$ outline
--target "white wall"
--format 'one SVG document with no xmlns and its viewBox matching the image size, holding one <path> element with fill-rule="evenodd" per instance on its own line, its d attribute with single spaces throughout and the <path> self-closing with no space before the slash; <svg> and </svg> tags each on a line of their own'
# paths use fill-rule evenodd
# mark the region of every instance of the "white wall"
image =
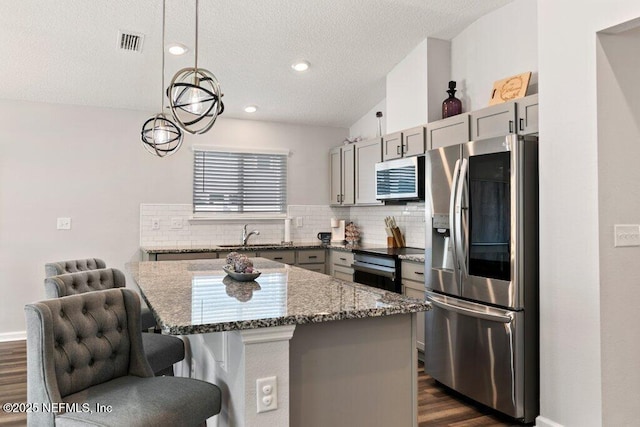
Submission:
<svg viewBox="0 0 640 427">
<path fill-rule="evenodd" d="M 536 0 L 516 0 L 482 17 L 469 26 L 451 41 L 451 56 L 452 80 L 457 81 L 459 91 L 456 96 L 462 101 L 463 111 L 472 111 L 488 106 L 492 88 L 495 81 L 527 71 L 538 72 L 537 40 L 536 35 L 538 30 L 537 19 Z M 537 83 L 537 72 L 532 78 L 529 94 L 537 92 L 537 88 L 531 86 Z M 574 11 L 569 20 L 576 19 L 580 14 Z M 564 37 L 564 31 L 554 34 L 554 37 Z"/>
<path fill-rule="evenodd" d="M 381 121 L 382 135 L 386 134 L 386 99 L 383 99 L 368 112 L 364 115 L 349 128 L 349 137 L 360 137 L 363 141 L 377 136 L 378 128 L 378 120 L 375 113 L 379 111 L 383 113 Z"/>
<path fill-rule="evenodd" d="M 387 74 L 386 81 L 387 132 L 391 133 L 422 124 L 428 122 L 428 104 L 427 100 L 428 80 L 428 42 L 426 38 L 419 44 L 397 65 Z"/>
<path fill-rule="evenodd" d="M 600 286 L 602 369 L 603 424 L 615 426 L 632 425 L 637 422 L 637 403 L 640 396 L 640 369 L 628 369 L 640 360 L 640 329 L 629 325 L 640 325 L 640 310 L 628 309 L 629 301 L 640 301 L 640 247 L 614 248 L 614 224 L 640 224 L 640 218 L 640 129 L 640 87 L 637 83 L 637 78 L 640 73 L 640 27 L 632 31 L 617 35 L 600 34 L 597 49 L 598 147 L 598 177 L 600 253 Z"/>
<path fill-rule="evenodd" d="M 629 424 L 616 424 L 610 407 L 602 407 L 602 402 L 610 402 L 609 367 L 603 367 L 603 345 L 616 341 L 616 351 L 627 352 L 626 337 L 637 325 L 626 325 L 622 328 L 610 328 L 608 322 L 602 323 L 600 315 L 602 306 L 609 303 L 600 297 L 604 285 L 625 288 L 623 284 L 634 279 L 630 272 L 621 271 L 612 276 L 609 267 L 600 272 L 599 229 L 613 224 L 599 224 L 598 211 L 598 152 L 596 82 L 596 32 L 640 16 L 640 4 L 635 0 L 593 0 L 588 2 L 576 1 L 538 0 L 538 36 L 540 84 L 540 214 L 541 380 L 541 416 L 536 425 L 547 426 L 554 422 L 564 426 L 637 425 L 637 415 L 621 414 L 619 419 L 636 419 Z M 614 395 L 620 399 L 618 408 L 635 406 L 639 398 L 635 386 L 630 394 L 620 393 Z M 635 370 L 636 358 L 631 366 L 617 366 L 614 370 Z M 621 211 L 634 202 L 626 200 L 617 208 Z M 634 300 L 627 300 L 621 310 L 627 309 Z M 638 342 L 631 345 L 631 352 L 637 352 Z M 609 277 L 615 277 L 615 283 L 609 283 Z"/>
<path fill-rule="evenodd" d="M 2 295 L 0 310 L 0 339 L 13 332 L 25 330 L 23 304 L 43 298 L 44 262 L 87 257 L 102 257 L 108 266 L 123 269 L 125 263 L 138 257 L 139 236 L 139 211 L 141 203 L 190 203 L 192 180 L 192 144 L 218 144 L 226 146 L 285 148 L 291 149 L 289 169 L 289 204 L 328 204 L 328 149 L 341 143 L 347 135 L 347 129 L 310 127 L 220 118 L 210 132 L 201 136 L 187 136 L 181 150 L 170 158 L 158 159 L 143 150 L 139 139 L 140 127 L 149 114 L 135 111 L 91 108 L 0 100 L 0 114 L 3 126 L 0 156 L 0 288 Z M 56 231 L 56 217 L 72 217 L 72 230 Z"/>
</svg>

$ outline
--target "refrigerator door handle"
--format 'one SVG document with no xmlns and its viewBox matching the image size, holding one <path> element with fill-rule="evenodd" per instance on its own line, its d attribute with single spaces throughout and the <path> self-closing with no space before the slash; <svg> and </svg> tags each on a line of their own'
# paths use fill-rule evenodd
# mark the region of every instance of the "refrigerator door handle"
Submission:
<svg viewBox="0 0 640 427">
<path fill-rule="evenodd" d="M 506 324 L 512 322 L 514 317 L 513 313 L 508 311 L 503 314 L 481 312 L 456 305 L 449 304 L 442 299 L 432 294 L 428 294 L 426 299 L 437 307 L 463 315 Z"/>
<path fill-rule="evenodd" d="M 452 180 L 451 191 L 450 195 L 449 218 L 450 233 L 451 239 L 455 242 L 456 234 L 454 219 L 455 217 L 455 211 L 456 191 L 458 183 L 458 178 L 460 170 L 460 160 L 458 159 L 455 164 L 454 169 Z M 455 243 L 452 245 L 453 264 L 455 272 L 458 270 L 457 265 L 458 264 Z M 461 288 L 457 291 L 461 292 Z"/>
<path fill-rule="evenodd" d="M 466 176 L 468 168 L 468 162 L 466 158 L 462 160 L 459 173 L 455 201 L 455 217 L 454 221 L 455 235 L 454 242 L 456 257 L 459 262 L 463 277 L 467 277 L 468 275 L 466 262 L 467 262 L 466 248 L 463 245 L 463 239 L 466 239 L 466 235 L 462 229 L 462 219 L 466 208 L 462 206 L 463 198 L 468 199 L 468 195 L 466 183 Z"/>
</svg>

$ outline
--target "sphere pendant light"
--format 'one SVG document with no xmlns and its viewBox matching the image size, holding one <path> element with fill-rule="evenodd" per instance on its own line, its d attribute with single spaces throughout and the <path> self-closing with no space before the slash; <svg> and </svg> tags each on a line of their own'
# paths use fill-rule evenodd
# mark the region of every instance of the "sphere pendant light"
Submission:
<svg viewBox="0 0 640 427">
<path fill-rule="evenodd" d="M 176 152 L 182 144 L 183 136 L 182 132 L 164 113 L 164 80 L 165 58 L 164 50 L 165 40 L 165 6 L 166 0 L 163 0 L 163 4 L 162 13 L 163 17 L 162 26 L 162 81 L 161 92 L 162 96 L 161 109 L 160 113 L 148 119 L 142 126 L 141 137 L 144 148 L 150 153 L 162 157 L 170 155 Z"/>
<path fill-rule="evenodd" d="M 172 115 L 177 125 L 183 130 L 192 134 L 202 134 L 210 130 L 217 118 L 224 110 L 220 85 L 215 75 L 203 68 L 198 68 L 198 0 L 196 0 L 195 33 L 195 66 L 181 69 L 173 78 L 167 90 Z"/>
</svg>

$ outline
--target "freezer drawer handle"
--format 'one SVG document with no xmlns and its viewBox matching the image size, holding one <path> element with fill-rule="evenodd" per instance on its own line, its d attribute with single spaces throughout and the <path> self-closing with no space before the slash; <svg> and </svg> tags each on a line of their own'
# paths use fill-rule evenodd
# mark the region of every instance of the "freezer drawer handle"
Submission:
<svg viewBox="0 0 640 427">
<path fill-rule="evenodd" d="M 427 300 L 431 302 L 434 305 L 443 309 L 452 311 L 456 312 L 460 314 L 492 321 L 503 323 L 510 323 L 513 319 L 513 314 L 509 312 L 508 314 L 504 315 L 486 313 L 448 304 L 435 298 L 432 296 L 427 296 Z"/>
</svg>

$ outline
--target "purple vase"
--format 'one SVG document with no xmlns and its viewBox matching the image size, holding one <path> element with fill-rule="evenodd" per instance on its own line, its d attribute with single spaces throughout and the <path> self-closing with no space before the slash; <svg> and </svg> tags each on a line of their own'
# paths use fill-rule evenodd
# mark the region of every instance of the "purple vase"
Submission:
<svg viewBox="0 0 640 427">
<path fill-rule="evenodd" d="M 461 101 L 454 96 L 456 91 L 456 81 L 449 81 L 449 90 L 447 90 L 449 97 L 443 101 L 442 108 L 442 119 L 449 117 L 457 115 L 462 113 L 462 108 Z"/>
</svg>

